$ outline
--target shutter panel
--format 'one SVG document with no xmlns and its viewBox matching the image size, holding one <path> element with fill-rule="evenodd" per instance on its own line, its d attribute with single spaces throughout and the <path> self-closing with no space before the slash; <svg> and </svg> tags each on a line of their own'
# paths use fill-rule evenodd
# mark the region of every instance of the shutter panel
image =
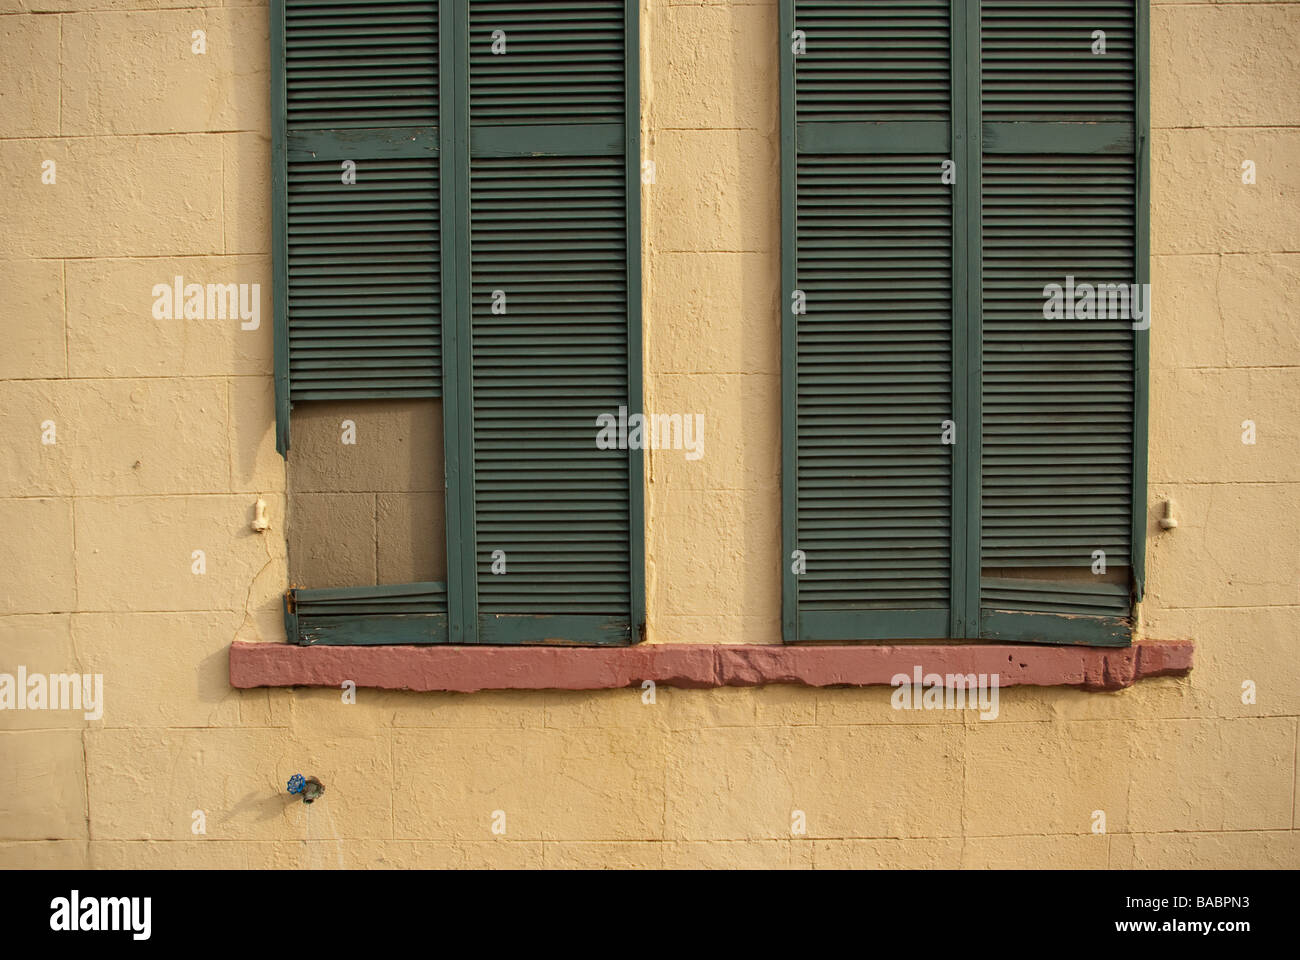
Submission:
<svg viewBox="0 0 1300 960">
<path fill-rule="evenodd" d="M 787 640 L 965 637 L 1045 642 L 1128 643 L 1133 595 L 1141 597 L 1144 533 L 1147 334 L 1131 318 L 1044 320 L 1044 287 L 1073 282 L 1130 286 L 1147 283 L 1146 5 L 1126 0 L 900 1 L 863 5 L 820 0 L 783 0 L 782 22 L 783 518 L 783 633 Z M 957 445 L 938 452 L 926 443 L 942 418 L 956 421 Z M 942 189 L 926 173 L 951 157 L 957 182 Z M 806 554 L 807 572 L 791 574 L 794 551 Z M 806 314 L 795 314 L 790 295 L 806 295 Z M 802 36 L 806 52 L 786 49 Z"/>
<path fill-rule="evenodd" d="M 291 642 L 304 645 L 411 644 L 439 643 L 447 640 L 447 607 L 446 584 L 442 582 L 420 582 L 408 584 L 342 588 L 294 589 L 287 594 L 285 605 L 286 632 Z"/>
<path fill-rule="evenodd" d="M 983 137 L 982 244 L 983 265 L 980 586 L 981 636 L 1040 642 L 1127 643 L 1131 630 L 1131 585 L 1134 578 L 1134 499 L 1146 499 L 1134 477 L 1143 478 L 1145 449 L 1135 449 L 1135 421 L 1146 420 L 1140 369 L 1145 362 L 1146 332 L 1135 332 L 1129 319 L 1044 319 L 1044 287 L 1049 284 L 1130 284 L 1145 281 L 1145 249 L 1139 224 L 1138 52 L 1143 43 L 1132 0 L 983 0 L 981 56 Z M 1105 55 L 1092 52 L 1096 30 L 1105 31 Z M 1094 574 L 1095 551 L 1104 551 L 1106 574 Z"/>
<path fill-rule="evenodd" d="M 636 7 L 630 0 L 575 2 L 396 0 L 272 0 L 278 446 L 285 451 L 291 400 L 443 397 L 447 474 L 448 582 L 288 592 L 285 610 L 287 633 L 300 643 L 558 642 L 625 643 L 641 634 L 644 608 L 642 469 L 640 451 L 597 449 L 598 415 L 640 412 L 639 94 Z M 343 160 L 356 160 L 356 185 L 342 183 Z M 507 566 L 503 575 L 495 570 L 495 550 Z M 505 47 L 493 52 L 494 30 Z"/>
<path fill-rule="evenodd" d="M 289 406 L 300 401 L 438 397 L 441 393 L 440 174 L 438 161 L 439 39 L 437 0 L 272 0 L 272 94 L 276 347 L 277 447 L 287 452 Z M 288 591 L 284 600 L 286 633 L 291 642 L 305 644 L 445 643 L 449 627 L 446 584 L 429 583 Z M 355 183 L 344 183 L 345 161 L 355 162 Z"/>
<path fill-rule="evenodd" d="M 470 369 L 465 385 L 470 432 L 465 458 L 472 483 L 474 564 L 466 578 L 477 612 L 477 640 L 488 643 L 551 642 L 627 643 L 639 629 L 640 451 L 597 449 L 597 416 L 640 409 L 639 348 L 639 274 L 629 267 L 639 256 L 637 154 L 636 7 L 621 0 L 522 3 L 517 0 L 469 0 L 469 297 Z M 493 572 L 496 550 L 507 572 Z M 493 53 L 494 31 L 505 51 Z"/>
<path fill-rule="evenodd" d="M 786 641 L 948 637 L 951 629 L 953 567 L 953 447 L 941 442 L 942 424 L 953 416 L 953 187 L 941 181 L 942 163 L 953 156 L 950 0 L 900 0 L 890 3 L 850 4 L 828 0 L 787 0 L 782 5 L 783 221 L 783 401 L 784 633 Z M 806 53 L 792 52 L 794 29 L 805 35 Z M 806 556 L 806 572 L 794 574 L 795 550 Z M 795 313 L 797 290 L 806 297 L 806 313 Z"/>
<path fill-rule="evenodd" d="M 287 401 L 436 397 L 440 395 L 440 338 L 438 112 L 438 3 L 434 0 L 283 0 L 284 59 L 285 227 L 281 254 L 285 264 L 287 335 L 280 374 L 282 416 L 287 415 Z M 356 162 L 356 184 L 343 184 L 343 160 Z"/>
</svg>

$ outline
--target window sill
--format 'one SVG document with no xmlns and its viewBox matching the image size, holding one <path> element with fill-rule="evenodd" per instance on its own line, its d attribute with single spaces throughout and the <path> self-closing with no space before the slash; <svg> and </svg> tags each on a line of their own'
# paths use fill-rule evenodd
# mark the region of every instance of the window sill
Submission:
<svg viewBox="0 0 1300 960">
<path fill-rule="evenodd" d="M 918 665 L 924 674 L 998 674 L 1000 686 L 1074 686 L 1094 690 L 1117 690 L 1146 678 L 1186 673 L 1193 667 L 1193 642 L 1140 640 L 1125 648 L 995 644 L 790 646 L 749 644 L 644 644 L 621 648 L 445 646 L 302 646 L 278 643 L 233 642 L 230 653 L 230 680 L 232 687 L 337 686 L 348 680 L 360 687 L 401 690 L 467 692 L 483 690 L 597 690 L 640 685 L 644 680 L 684 689 L 788 683 L 818 687 L 888 685 L 896 674 L 912 675 Z"/>
</svg>

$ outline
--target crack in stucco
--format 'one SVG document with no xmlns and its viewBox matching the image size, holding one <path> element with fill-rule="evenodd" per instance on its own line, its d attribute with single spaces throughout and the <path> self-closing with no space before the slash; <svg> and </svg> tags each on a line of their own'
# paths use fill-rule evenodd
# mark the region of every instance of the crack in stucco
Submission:
<svg viewBox="0 0 1300 960">
<path fill-rule="evenodd" d="M 267 560 L 258 571 L 254 574 L 249 583 L 244 603 L 243 616 L 235 632 L 231 642 L 235 642 L 252 617 L 251 608 L 253 592 L 265 571 L 275 563 L 275 558 L 271 553 L 268 530 L 257 535 L 261 538 L 267 556 Z M 260 498 L 261 494 L 256 495 Z"/>
</svg>

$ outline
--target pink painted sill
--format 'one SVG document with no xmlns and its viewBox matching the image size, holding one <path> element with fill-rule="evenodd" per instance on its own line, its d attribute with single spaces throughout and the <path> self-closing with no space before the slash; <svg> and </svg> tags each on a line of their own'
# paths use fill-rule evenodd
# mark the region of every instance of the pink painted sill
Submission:
<svg viewBox="0 0 1300 960">
<path fill-rule="evenodd" d="M 348 679 L 360 687 L 401 690 L 471 692 L 482 690 L 597 690 L 639 685 L 646 680 L 678 688 L 704 688 L 788 683 L 818 687 L 888 685 L 900 673 L 911 677 L 918 665 L 923 674 L 998 674 L 998 685 L 1074 686 L 1092 690 L 1117 690 L 1146 678 L 1187 673 L 1193 665 L 1193 642 L 1141 640 L 1126 648 L 995 644 L 786 646 L 782 645 L 649 643 L 620 648 L 444 646 L 301 646 L 282 643 L 233 642 L 230 653 L 230 677 L 232 687 L 337 686 Z"/>
</svg>

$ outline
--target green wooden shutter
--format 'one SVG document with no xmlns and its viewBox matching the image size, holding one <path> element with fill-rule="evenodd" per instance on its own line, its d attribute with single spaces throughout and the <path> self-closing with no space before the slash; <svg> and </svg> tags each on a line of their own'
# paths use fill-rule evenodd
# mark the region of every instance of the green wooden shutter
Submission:
<svg viewBox="0 0 1300 960">
<path fill-rule="evenodd" d="M 1085 2 L 982 0 L 980 49 L 983 138 L 982 245 L 983 249 L 980 624 L 985 637 L 1038 642 L 1128 643 L 1133 594 L 1139 588 L 1143 526 L 1133 519 L 1144 512 L 1146 331 L 1134 331 L 1130 319 L 1044 319 L 1044 289 L 1046 284 L 1129 284 L 1146 281 L 1145 196 L 1139 196 L 1140 168 L 1145 159 L 1145 115 L 1140 119 L 1139 56 L 1145 37 L 1132 0 L 1089 0 Z M 1105 54 L 1094 53 L 1095 31 L 1104 31 Z M 1106 573 L 1093 572 L 1103 553 Z"/>
<path fill-rule="evenodd" d="M 782 0 L 783 540 L 783 632 L 787 641 L 941 637 L 1122 644 L 1130 638 L 1132 597 L 1141 598 L 1144 535 L 1147 334 L 1124 321 L 1066 323 L 1043 320 L 1044 285 L 1079 281 L 1124 284 L 1147 282 L 1146 6 L 1129 0 L 897 0 L 866 5 L 817 0 Z M 928 441 L 950 416 L 958 442 L 939 456 Z M 956 182 L 941 189 L 932 171 L 946 158 L 954 163 Z M 789 299 L 798 290 L 807 297 L 806 314 L 796 315 Z M 793 551 L 806 553 L 807 572 L 792 574 Z M 1095 31 L 1105 31 L 1106 54 L 1093 54 Z M 1105 555 L 1106 574 L 1092 573 L 1098 550 Z M 807 52 L 792 53 L 792 40 L 802 37 Z"/>
<path fill-rule="evenodd" d="M 520 3 L 516 0 L 469 0 L 467 207 L 468 283 L 459 311 L 469 324 L 457 358 L 460 461 L 457 493 L 471 522 L 457 532 L 464 545 L 453 600 L 467 615 L 463 643 L 627 642 L 639 635 L 642 618 L 640 451 L 597 449 L 597 416 L 640 409 L 638 116 L 636 5 L 622 0 Z"/>
<path fill-rule="evenodd" d="M 288 448 L 288 406 L 299 401 L 440 396 L 440 329 L 438 115 L 438 2 L 429 0 L 275 0 L 272 13 L 283 71 L 274 70 L 277 307 L 277 385 L 281 451 Z M 343 161 L 356 163 L 356 184 L 343 183 Z"/>
<path fill-rule="evenodd" d="M 438 397 L 441 392 L 441 320 L 439 120 L 440 59 L 439 2 L 429 0 L 271 0 L 277 446 L 283 454 L 289 449 L 289 407 L 301 401 Z M 291 641 L 306 644 L 445 642 L 448 606 L 444 582 L 328 589 L 291 589 L 285 597 L 286 632 Z M 355 163 L 355 184 L 344 183 L 344 161 Z"/>
<path fill-rule="evenodd" d="M 442 396 L 446 450 L 448 581 L 393 586 L 290 590 L 285 607 L 287 633 L 300 643 L 627 643 L 642 636 L 644 610 L 642 461 L 639 450 L 599 450 L 597 415 L 641 412 L 639 109 L 637 6 L 632 0 L 573 2 L 361 0 L 272 0 L 274 194 L 275 198 L 277 409 L 279 449 L 286 450 L 291 401 Z M 357 185 L 341 183 L 343 159 L 357 163 Z M 493 32 L 501 30 L 504 52 L 493 54 Z M 507 572 L 497 574 L 493 551 L 501 551 Z M 505 311 L 493 310 L 497 290 L 505 293 Z"/>
<path fill-rule="evenodd" d="M 788 0 L 782 3 L 783 159 L 783 357 L 784 634 L 787 641 L 946 637 L 952 626 L 954 448 L 942 442 L 943 423 L 954 411 L 953 305 L 953 190 L 942 179 L 942 164 L 952 156 L 952 36 L 949 0 L 849 4 L 827 0 Z M 796 551 L 805 558 L 806 572 L 795 573 Z M 806 313 L 796 313 L 796 297 L 806 297 Z M 807 52 L 793 52 L 801 35 Z"/>
</svg>

